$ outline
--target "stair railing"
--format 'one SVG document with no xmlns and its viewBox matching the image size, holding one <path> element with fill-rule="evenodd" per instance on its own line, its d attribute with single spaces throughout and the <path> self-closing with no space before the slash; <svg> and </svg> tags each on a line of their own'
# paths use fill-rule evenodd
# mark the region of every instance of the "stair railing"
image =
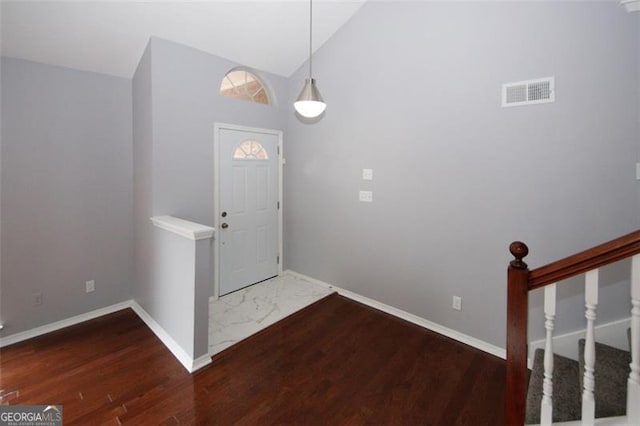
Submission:
<svg viewBox="0 0 640 426">
<path fill-rule="evenodd" d="M 545 287 L 544 309 L 546 334 L 544 366 L 543 393 L 541 408 L 541 424 L 551 424 L 553 408 L 553 334 L 556 305 L 555 298 L 557 282 L 585 273 L 585 315 L 587 322 L 584 357 L 585 361 L 582 401 L 582 425 L 593 425 L 595 414 L 594 391 L 595 338 L 594 331 L 598 298 L 598 272 L 600 267 L 628 258 L 632 258 L 631 279 L 631 360 L 627 391 L 627 421 L 629 425 L 640 425 L 640 230 L 530 271 L 524 260 L 529 251 L 524 243 L 517 241 L 512 243 L 509 249 L 514 258 L 508 267 L 507 336 L 506 383 L 505 396 L 505 423 L 509 426 L 520 426 L 524 424 L 527 392 L 527 342 L 528 296 L 529 291 Z"/>
</svg>

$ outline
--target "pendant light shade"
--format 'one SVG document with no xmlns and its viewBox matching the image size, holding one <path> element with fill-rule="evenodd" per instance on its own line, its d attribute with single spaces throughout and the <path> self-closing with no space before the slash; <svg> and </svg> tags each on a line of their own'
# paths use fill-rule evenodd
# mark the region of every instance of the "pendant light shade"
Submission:
<svg viewBox="0 0 640 426">
<path fill-rule="evenodd" d="M 315 79 L 312 78 L 312 13 L 313 9 L 312 4 L 312 0 L 310 0 L 310 24 L 309 47 L 309 78 L 306 78 L 304 86 L 297 99 L 294 103 L 294 107 L 299 114 L 307 118 L 315 118 L 322 114 L 326 108 L 326 105 L 316 85 Z"/>
<path fill-rule="evenodd" d="M 326 108 L 326 104 L 325 104 L 313 78 L 306 78 L 304 86 L 297 99 L 294 105 L 297 112 L 301 115 L 308 118 L 313 118 L 319 116 Z"/>
</svg>

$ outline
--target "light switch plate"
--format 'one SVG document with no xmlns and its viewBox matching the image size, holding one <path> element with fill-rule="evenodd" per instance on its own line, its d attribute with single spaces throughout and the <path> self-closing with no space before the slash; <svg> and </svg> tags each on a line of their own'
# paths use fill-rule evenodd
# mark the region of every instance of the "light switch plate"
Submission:
<svg viewBox="0 0 640 426">
<path fill-rule="evenodd" d="M 640 162 L 638 163 L 636 163 L 636 179 L 639 180 L 640 180 Z"/>
<path fill-rule="evenodd" d="M 371 169 L 362 169 L 362 179 L 365 180 L 369 180 L 369 181 L 373 180 L 373 170 Z"/>
<path fill-rule="evenodd" d="M 373 195 L 372 191 L 360 191 L 359 194 L 359 201 L 364 202 L 373 202 Z"/>
</svg>

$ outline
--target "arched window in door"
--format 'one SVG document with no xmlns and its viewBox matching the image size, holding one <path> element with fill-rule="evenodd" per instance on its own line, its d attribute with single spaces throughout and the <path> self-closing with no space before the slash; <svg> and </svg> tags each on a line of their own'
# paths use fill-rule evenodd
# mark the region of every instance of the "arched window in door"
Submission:
<svg viewBox="0 0 640 426">
<path fill-rule="evenodd" d="M 238 145 L 234 151 L 233 158 L 235 160 L 268 160 L 268 155 L 266 151 L 262 145 L 257 141 L 249 140 L 245 140 Z"/>
</svg>

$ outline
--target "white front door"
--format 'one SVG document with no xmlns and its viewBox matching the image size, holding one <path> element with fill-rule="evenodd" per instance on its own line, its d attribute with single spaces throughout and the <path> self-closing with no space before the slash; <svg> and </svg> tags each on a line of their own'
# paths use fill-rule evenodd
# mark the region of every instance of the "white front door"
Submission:
<svg viewBox="0 0 640 426">
<path fill-rule="evenodd" d="M 219 297 L 226 294 L 278 275 L 279 267 L 279 148 L 280 132 L 218 127 L 218 190 L 219 206 L 217 210 L 219 263 Z"/>
</svg>

